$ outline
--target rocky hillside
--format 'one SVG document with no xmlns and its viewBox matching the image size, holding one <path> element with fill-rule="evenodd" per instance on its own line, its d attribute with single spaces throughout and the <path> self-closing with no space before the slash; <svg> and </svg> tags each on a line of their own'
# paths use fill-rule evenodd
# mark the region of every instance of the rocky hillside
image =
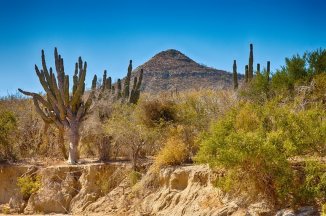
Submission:
<svg viewBox="0 0 326 216">
<path fill-rule="evenodd" d="M 230 87 L 232 84 L 232 74 L 225 71 L 212 68 L 199 64 L 182 53 L 173 49 L 168 49 L 170 50 L 163 51 L 157 54 L 148 61 L 134 70 L 133 74 L 139 73 L 140 69 L 144 68 L 144 79 L 142 88 L 146 92 L 155 93 L 165 91 L 173 91 L 177 90 L 180 91 L 192 89 L 198 89 L 207 88 L 218 89 Z"/>
</svg>

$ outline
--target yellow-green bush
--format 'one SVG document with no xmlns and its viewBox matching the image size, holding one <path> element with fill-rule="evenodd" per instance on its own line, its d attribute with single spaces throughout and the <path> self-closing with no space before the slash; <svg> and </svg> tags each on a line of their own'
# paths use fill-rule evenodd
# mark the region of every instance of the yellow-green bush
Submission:
<svg viewBox="0 0 326 216">
<path fill-rule="evenodd" d="M 130 185 L 133 186 L 139 182 L 142 176 L 143 175 L 139 172 L 133 170 L 129 173 L 128 178 L 129 176 Z"/>
<path fill-rule="evenodd" d="M 171 165 L 179 165 L 181 164 L 188 159 L 189 155 L 189 150 L 181 134 L 180 135 L 180 130 L 184 130 L 177 127 L 177 131 L 175 135 L 172 135 L 172 132 L 170 137 L 168 137 L 166 142 L 162 149 L 158 152 L 157 157 L 156 155 L 154 166 L 159 167 L 161 167 Z"/>
<path fill-rule="evenodd" d="M 280 105 L 274 101 L 261 105 L 247 102 L 243 102 L 236 106 L 224 117 L 214 124 L 209 131 L 203 134 L 200 140 L 200 146 L 199 151 L 196 157 L 197 162 L 208 163 L 212 166 L 222 168 L 226 170 L 226 176 L 220 180 L 219 184 L 227 189 L 233 189 L 240 188 L 248 194 L 255 196 L 259 193 L 269 199 L 275 204 L 287 202 L 292 200 L 291 194 L 295 192 L 297 187 L 295 179 L 295 173 L 288 159 L 295 156 L 316 155 L 325 155 L 326 133 L 325 111 L 321 109 L 314 109 L 298 111 L 293 110 L 290 106 Z M 232 183 L 232 188 L 228 187 Z M 313 200 L 318 197 L 312 197 Z"/>
<path fill-rule="evenodd" d="M 317 161 L 307 161 L 305 164 L 304 175 L 305 175 L 303 184 L 301 184 L 298 188 L 297 195 L 295 198 L 297 203 L 306 203 L 315 199 L 321 204 L 326 202 L 326 164 L 323 164 Z M 309 198 L 311 199 L 306 199 Z"/>
<path fill-rule="evenodd" d="M 28 199 L 31 195 L 39 190 L 41 186 L 41 177 L 38 175 L 34 176 L 26 176 L 20 177 L 17 179 L 17 183 L 18 187 L 19 187 L 24 199 Z"/>
</svg>

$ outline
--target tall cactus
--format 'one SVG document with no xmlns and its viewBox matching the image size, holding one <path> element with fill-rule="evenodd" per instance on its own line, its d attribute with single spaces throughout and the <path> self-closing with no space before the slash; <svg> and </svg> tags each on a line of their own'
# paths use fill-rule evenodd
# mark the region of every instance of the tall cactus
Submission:
<svg viewBox="0 0 326 216">
<path fill-rule="evenodd" d="M 247 84 L 249 80 L 248 69 L 248 65 L 245 65 L 245 81 Z"/>
<path fill-rule="evenodd" d="M 99 99 L 100 99 L 105 96 L 108 96 L 108 92 L 109 94 L 112 90 L 112 81 L 111 77 L 108 77 L 107 79 L 107 70 L 104 70 L 104 72 L 102 82 L 101 90 L 99 95 Z"/>
<path fill-rule="evenodd" d="M 130 94 L 129 103 L 136 104 L 138 101 L 140 96 L 141 82 L 142 84 L 143 74 L 143 68 L 142 70 L 141 68 L 140 73 L 138 80 L 137 77 L 134 77 L 134 81 L 133 88 Z"/>
<path fill-rule="evenodd" d="M 258 62 L 257 67 L 257 74 L 260 74 L 260 64 Z"/>
<path fill-rule="evenodd" d="M 126 76 L 124 84 L 124 90 L 123 94 L 124 98 L 129 98 L 130 92 L 130 82 L 131 78 L 132 66 L 132 60 L 130 60 L 128 68 L 127 76 Z"/>
<path fill-rule="evenodd" d="M 233 65 L 233 79 L 234 89 L 237 89 L 238 87 L 238 80 L 237 71 L 237 67 L 236 60 L 234 60 Z"/>
<path fill-rule="evenodd" d="M 132 60 L 130 60 L 128 68 L 127 76 L 124 79 L 124 84 L 122 87 L 122 80 L 118 79 L 116 84 L 112 86 L 112 81 L 111 77 L 107 78 L 107 71 L 105 70 L 103 75 L 103 82 L 101 88 L 100 99 L 102 98 L 101 96 L 103 93 L 104 95 L 106 90 L 109 90 L 114 95 L 113 99 L 116 100 L 120 100 L 120 98 L 122 102 L 126 102 L 130 103 L 135 104 L 138 102 L 140 96 L 140 92 L 143 76 L 143 69 L 141 69 L 139 73 L 139 77 L 135 76 L 133 80 L 133 85 L 131 90 L 132 65 Z"/>
<path fill-rule="evenodd" d="M 267 78 L 269 82 L 270 80 L 270 61 L 267 61 Z"/>
<path fill-rule="evenodd" d="M 118 79 L 117 82 L 117 98 L 120 99 L 122 95 L 122 90 L 121 79 Z"/>
<path fill-rule="evenodd" d="M 45 122 L 52 123 L 52 122 L 56 124 L 58 128 L 68 128 L 70 141 L 69 148 L 69 155 L 68 162 L 72 164 L 76 164 L 78 157 L 78 146 L 80 137 L 79 132 L 80 123 L 83 121 L 91 106 L 94 95 L 95 94 L 97 78 L 95 74 L 92 83 L 92 87 L 87 100 L 82 100 L 85 92 L 85 82 L 87 66 L 87 63 L 82 61 L 81 57 L 79 57 L 78 61 L 75 65 L 75 70 L 73 78 L 73 83 L 72 92 L 70 92 L 69 83 L 69 76 L 65 74 L 63 59 L 58 53 L 57 49 L 56 47 L 54 52 L 55 62 L 55 67 L 57 76 L 56 78 L 51 67 L 47 69 L 44 52 L 42 49 L 42 67 L 41 71 L 35 64 L 35 70 L 41 84 L 46 94 L 46 100 L 39 94 L 18 89 L 22 93 L 33 98 L 33 100 L 36 110 Z"/>
<path fill-rule="evenodd" d="M 254 63 L 253 54 L 253 44 L 250 44 L 250 51 L 249 58 L 249 62 L 248 67 L 249 65 L 248 72 L 248 80 L 250 81 L 253 77 L 253 61 Z"/>
</svg>

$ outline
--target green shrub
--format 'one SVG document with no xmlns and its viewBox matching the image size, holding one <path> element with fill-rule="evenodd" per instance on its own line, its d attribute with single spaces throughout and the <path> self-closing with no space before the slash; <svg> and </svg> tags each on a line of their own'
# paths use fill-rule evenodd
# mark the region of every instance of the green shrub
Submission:
<svg viewBox="0 0 326 216">
<path fill-rule="evenodd" d="M 251 197 L 256 197 L 259 193 L 275 204 L 285 203 L 292 199 L 291 195 L 296 191 L 295 174 L 288 159 L 290 157 L 311 154 L 324 155 L 325 151 L 326 130 L 325 119 L 325 111 L 316 109 L 306 110 L 295 112 L 288 106 L 280 106 L 274 100 L 263 105 L 259 105 L 251 103 L 241 103 L 230 111 L 227 115 L 214 124 L 209 131 L 203 134 L 199 141 L 200 145 L 196 160 L 202 163 L 208 163 L 213 167 L 218 167 L 226 170 L 226 175 L 218 180 L 217 184 L 223 187 L 227 190 L 234 190 L 240 188 Z"/>
<path fill-rule="evenodd" d="M 240 95 L 245 98 L 254 101 L 258 103 L 263 103 L 269 99 L 272 95 L 269 79 L 269 75 L 266 70 L 263 70 L 262 73 L 257 73 L 249 83 L 240 90 Z"/>
<path fill-rule="evenodd" d="M 314 202 L 316 198 L 317 199 L 319 203 L 325 203 L 326 201 L 326 165 L 321 163 L 317 161 L 307 161 L 305 165 L 304 180 L 303 184 L 299 187 L 299 191 L 297 193 L 296 202 L 301 203 Z"/>
<path fill-rule="evenodd" d="M 17 186 L 19 187 L 24 199 L 28 199 L 31 195 L 39 190 L 41 186 L 41 177 L 38 175 L 34 176 L 29 176 L 19 177 L 17 180 Z"/>
<path fill-rule="evenodd" d="M 142 174 L 136 171 L 132 170 L 129 174 L 128 178 L 129 176 L 130 185 L 133 186 L 139 182 L 142 176 Z"/>
</svg>

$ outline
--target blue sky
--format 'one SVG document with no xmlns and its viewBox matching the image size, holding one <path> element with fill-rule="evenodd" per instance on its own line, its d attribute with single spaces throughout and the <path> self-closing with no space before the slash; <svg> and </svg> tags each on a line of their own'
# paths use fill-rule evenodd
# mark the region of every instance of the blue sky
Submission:
<svg viewBox="0 0 326 216">
<path fill-rule="evenodd" d="M 95 73 L 101 76 L 104 69 L 108 69 L 108 73 L 115 79 L 126 74 L 129 59 L 133 59 L 134 67 L 138 66 L 160 51 L 172 48 L 179 50 L 198 62 L 220 69 L 231 71 L 233 59 L 237 59 L 240 72 L 248 60 L 249 48 L 249 43 L 253 43 L 255 63 L 265 64 L 267 60 L 271 61 L 273 71 L 283 65 L 285 57 L 298 53 L 319 48 L 326 48 L 326 1 L 322 0 L 214 0 L 187 1 L 167 0 L 134 1 L 128 0 L 78 0 L 27 0 L 0 0 L 0 96 L 15 92 L 18 87 L 28 90 L 37 92 L 42 90 L 34 71 L 34 64 L 40 65 L 41 48 L 45 50 L 49 64 L 53 66 L 53 50 L 56 46 L 64 57 L 66 73 L 72 74 L 74 64 L 79 55 L 88 62 L 87 86 Z"/>
</svg>

